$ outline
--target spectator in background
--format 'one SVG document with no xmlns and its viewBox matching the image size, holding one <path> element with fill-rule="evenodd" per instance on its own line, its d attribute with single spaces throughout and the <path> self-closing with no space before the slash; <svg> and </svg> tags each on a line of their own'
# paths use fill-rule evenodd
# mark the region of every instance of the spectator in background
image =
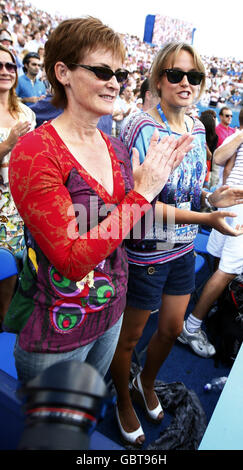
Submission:
<svg viewBox="0 0 243 470">
<path fill-rule="evenodd" d="M 232 135 L 236 130 L 230 126 L 232 119 L 232 113 L 231 109 L 224 105 L 219 112 L 220 123 L 216 127 L 216 132 L 218 139 L 217 147 L 221 146 L 226 137 Z M 223 167 L 219 167 L 216 163 L 213 156 L 212 166 L 211 183 L 211 187 L 217 187 L 222 185 Z"/>
<path fill-rule="evenodd" d="M 42 45 L 38 48 L 37 52 L 40 58 L 41 66 L 44 67 L 44 46 Z"/>
<path fill-rule="evenodd" d="M 217 66 L 217 62 L 215 61 L 214 61 L 210 70 L 211 74 L 212 72 L 213 77 L 216 77 L 218 70 Z"/>
<path fill-rule="evenodd" d="M 3 28 L 1 28 L 0 31 L 0 41 L 2 45 L 8 48 L 12 46 L 13 44 L 13 39 L 11 34 L 7 29 Z"/>
<path fill-rule="evenodd" d="M 8 15 L 4 14 L 2 16 L 1 23 L 1 27 L 4 28 L 8 29 L 9 27 L 9 19 Z"/>
<path fill-rule="evenodd" d="M 224 99 L 225 99 L 226 102 L 230 97 L 231 96 L 230 92 L 230 88 L 227 82 L 222 82 L 220 86 L 219 87 L 220 97 Z"/>
<path fill-rule="evenodd" d="M 17 95 L 21 98 L 22 102 L 28 105 L 31 103 L 34 103 L 42 99 L 46 96 L 46 88 L 43 82 L 36 77 L 39 73 L 41 65 L 40 58 L 38 54 L 34 52 L 30 52 L 25 56 L 23 60 L 24 70 L 25 74 L 19 77 L 18 84 L 16 90 Z"/>
<path fill-rule="evenodd" d="M 47 37 L 46 30 L 47 32 L 47 25 L 43 24 L 41 24 L 39 28 L 40 36 L 40 42 L 42 43 L 43 47 L 48 38 Z"/>
<path fill-rule="evenodd" d="M 208 107 L 210 102 L 210 91 L 207 89 L 206 89 L 201 98 L 200 101 L 201 106 L 206 107 Z"/>
<path fill-rule="evenodd" d="M 196 118 L 198 118 L 198 114 L 199 112 L 196 104 L 193 104 L 187 107 L 186 108 L 186 115 Z"/>
<path fill-rule="evenodd" d="M 206 135 L 206 142 L 207 164 L 207 172 L 204 185 L 205 187 L 209 187 L 210 186 L 211 174 L 212 160 L 213 154 L 217 146 L 218 138 L 218 137 L 216 133 L 216 112 L 213 110 L 207 110 L 203 112 L 202 112 L 199 119 L 204 124 Z"/>
<path fill-rule="evenodd" d="M 229 100 L 230 103 L 235 107 L 239 106 L 242 100 L 240 93 L 238 89 L 235 89 L 233 93 Z"/>
<path fill-rule="evenodd" d="M 217 109 L 221 109 L 221 108 L 225 107 L 226 103 L 226 102 L 225 98 L 220 97 L 217 104 Z"/>
<path fill-rule="evenodd" d="M 142 100 L 142 108 L 141 106 L 142 111 L 146 111 L 145 112 L 155 106 L 158 102 L 159 101 L 158 96 L 155 96 L 151 91 L 149 87 L 149 80 L 147 77 L 143 82 L 140 88 L 140 96 Z"/>
<path fill-rule="evenodd" d="M 25 48 L 30 52 L 35 52 L 37 53 L 39 48 L 42 47 L 43 47 L 43 43 L 41 39 L 41 34 L 39 30 L 37 29 L 36 29 L 33 34 L 33 39 L 25 44 Z"/>
<path fill-rule="evenodd" d="M 133 90 L 131 86 L 126 86 L 120 90 L 120 95 L 117 99 L 114 107 L 113 118 L 114 123 L 115 121 L 116 129 L 116 134 L 117 138 L 120 135 L 122 127 L 125 121 L 126 117 L 131 113 L 137 111 L 139 111 L 134 100 L 134 95 Z"/>
<path fill-rule="evenodd" d="M 235 131 L 235 129 L 231 127 L 230 126 L 232 119 L 232 113 L 231 109 L 226 106 L 225 106 L 220 109 L 219 115 L 220 121 L 220 122 L 216 127 L 216 133 L 218 136 L 218 142 L 217 147 L 218 147 L 222 144 L 226 137 L 233 134 Z"/>
<path fill-rule="evenodd" d="M 15 49 L 18 56 L 22 55 L 21 54 L 25 49 L 25 44 L 26 40 L 24 34 L 20 34 L 20 33 L 15 36 L 14 46 L 14 50 Z M 22 72 L 23 74 L 23 71 Z"/>
<path fill-rule="evenodd" d="M 210 99 L 209 106 L 214 107 L 216 107 L 220 96 L 219 93 L 218 89 L 214 87 L 213 87 L 210 94 Z"/>
</svg>

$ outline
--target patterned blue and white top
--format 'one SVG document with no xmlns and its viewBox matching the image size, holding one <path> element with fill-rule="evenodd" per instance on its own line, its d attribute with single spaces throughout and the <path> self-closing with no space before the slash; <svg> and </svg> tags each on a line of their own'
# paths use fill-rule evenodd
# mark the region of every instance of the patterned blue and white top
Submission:
<svg viewBox="0 0 243 470">
<path fill-rule="evenodd" d="M 160 194 L 158 200 L 164 203 L 172 205 L 178 208 L 200 211 L 201 203 L 201 195 L 206 173 L 206 151 L 205 128 L 199 119 L 192 118 L 194 122 L 192 133 L 194 137 L 193 145 L 193 149 L 187 153 L 180 165 L 171 173 L 166 184 Z M 143 265 L 157 263 L 161 264 L 184 255 L 193 249 L 193 242 L 198 230 L 198 225 L 176 225 L 171 221 L 165 225 L 157 224 L 156 221 L 152 230 L 146 234 L 146 238 L 141 242 L 137 244 L 127 239 L 127 250 L 129 263 Z M 144 161 L 149 144 L 156 127 L 161 138 L 165 137 L 170 132 L 165 128 L 150 115 L 145 112 L 133 113 L 122 130 L 120 138 L 125 143 L 131 159 L 132 153 L 132 148 L 135 147 L 139 151 L 141 164 Z M 170 131 L 176 138 L 180 138 L 180 134 Z"/>
</svg>

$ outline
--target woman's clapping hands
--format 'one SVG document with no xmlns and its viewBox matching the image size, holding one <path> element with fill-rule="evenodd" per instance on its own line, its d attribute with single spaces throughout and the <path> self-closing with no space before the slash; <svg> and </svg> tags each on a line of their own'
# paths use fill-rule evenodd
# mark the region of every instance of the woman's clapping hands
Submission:
<svg viewBox="0 0 243 470">
<path fill-rule="evenodd" d="M 137 149 L 133 147 L 132 163 L 133 167 L 134 189 L 150 202 L 160 193 L 166 183 L 171 172 L 180 164 L 187 152 L 189 152 L 193 147 L 193 136 L 186 134 L 177 139 L 172 136 L 167 136 L 161 139 L 160 139 L 158 130 L 156 129 L 151 139 L 144 163 L 140 164 L 139 157 L 139 153 Z"/>
</svg>

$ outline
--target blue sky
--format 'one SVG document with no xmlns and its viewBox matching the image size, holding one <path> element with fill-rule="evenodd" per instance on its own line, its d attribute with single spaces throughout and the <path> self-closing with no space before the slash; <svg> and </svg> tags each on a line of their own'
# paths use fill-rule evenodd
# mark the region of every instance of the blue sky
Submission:
<svg viewBox="0 0 243 470">
<path fill-rule="evenodd" d="M 196 29 L 194 44 L 200 54 L 205 54 L 239 58 L 243 61 L 242 36 L 242 19 L 243 13 L 242 0 L 234 0 L 231 4 L 227 1 L 227 9 L 225 2 L 221 0 L 173 0 L 170 2 L 164 2 L 161 0 L 151 0 L 147 3 L 142 0 L 122 0 L 119 4 L 114 0 L 89 0 L 86 2 L 77 2 L 77 0 L 70 0 L 66 1 L 60 0 L 30 0 L 31 3 L 42 9 L 51 13 L 57 11 L 63 15 L 72 16 L 92 15 L 99 18 L 117 31 L 123 33 L 127 32 L 139 36 L 142 40 L 146 15 L 151 14 L 157 14 L 175 17 L 191 22 L 195 25 Z"/>
</svg>

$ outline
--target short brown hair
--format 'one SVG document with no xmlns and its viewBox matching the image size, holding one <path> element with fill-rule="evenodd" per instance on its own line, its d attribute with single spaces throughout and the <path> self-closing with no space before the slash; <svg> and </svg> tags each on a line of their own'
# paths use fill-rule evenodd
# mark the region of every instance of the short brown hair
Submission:
<svg viewBox="0 0 243 470">
<path fill-rule="evenodd" d="M 219 114 L 220 115 L 222 116 L 225 110 L 229 110 L 230 112 L 230 108 L 226 106 L 224 106 L 220 109 Z"/>
<path fill-rule="evenodd" d="M 8 108 L 10 113 L 13 117 L 21 111 L 20 108 L 18 98 L 15 91 L 17 86 L 18 80 L 17 70 L 15 74 L 16 76 L 15 81 L 13 86 L 12 87 L 9 91 L 8 102 Z M 0 45 L 0 50 L 8 53 L 11 57 L 13 63 L 16 63 L 15 58 L 12 52 L 6 47 L 1 44 Z"/>
<path fill-rule="evenodd" d="M 166 68 L 165 66 L 167 61 L 169 57 L 172 57 L 172 67 L 174 63 L 178 54 L 183 50 L 189 52 L 192 56 L 196 67 L 198 71 L 204 73 L 204 76 L 200 85 L 200 90 L 199 94 L 197 98 L 199 99 L 203 92 L 205 88 L 206 76 L 205 78 L 205 68 L 201 59 L 199 55 L 195 49 L 190 45 L 186 43 L 182 42 L 177 42 L 173 41 L 166 44 L 158 53 L 153 62 L 151 71 L 150 80 L 150 87 L 152 92 L 156 94 L 160 97 L 161 93 L 157 86 L 161 78 L 161 71 Z"/>
<path fill-rule="evenodd" d="M 53 95 L 52 104 L 59 108 L 67 107 L 67 100 L 65 90 L 62 84 L 57 80 L 54 67 L 57 62 L 61 61 L 67 65 L 80 62 L 87 52 L 91 52 L 97 49 L 102 49 L 112 51 L 112 53 L 120 58 L 123 63 L 125 59 L 125 49 L 119 34 L 114 32 L 111 28 L 103 24 L 99 19 L 89 16 L 86 17 L 64 20 L 52 33 L 45 45 L 45 55 L 44 64 L 47 77 L 52 87 Z"/>
</svg>

